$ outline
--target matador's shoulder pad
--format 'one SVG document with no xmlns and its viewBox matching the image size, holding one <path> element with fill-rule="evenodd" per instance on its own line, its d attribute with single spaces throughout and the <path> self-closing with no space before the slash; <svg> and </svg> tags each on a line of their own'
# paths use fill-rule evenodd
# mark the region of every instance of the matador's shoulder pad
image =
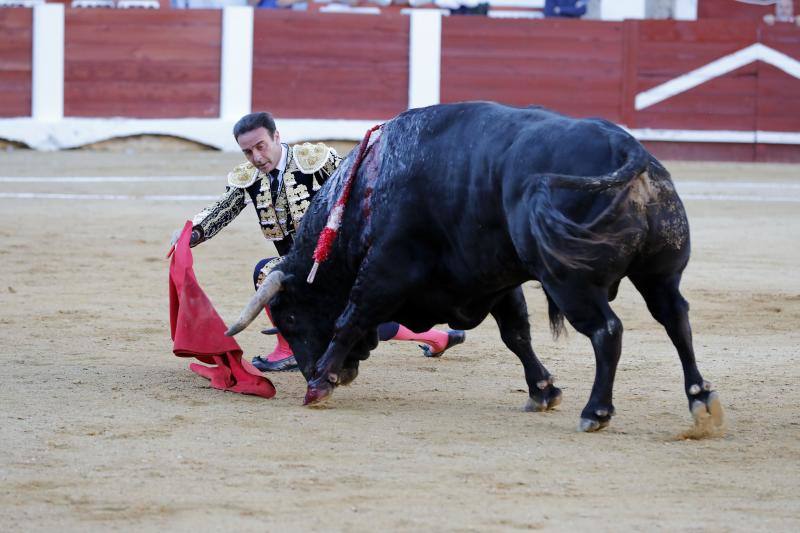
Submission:
<svg viewBox="0 0 800 533">
<path fill-rule="evenodd" d="M 312 174 L 322 169 L 331 157 L 336 154 L 335 150 L 323 143 L 307 143 L 293 145 L 292 149 L 295 162 L 300 171 L 306 174 Z"/>
<path fill-rule="evenodd" d="M 258 175 L 258 170 L 249 162 L 238 164 L 228 175 L 228 184 L 233 187 L 238 188 L 244 188 L 248 187 L 254 183 Z"/>
</svg>

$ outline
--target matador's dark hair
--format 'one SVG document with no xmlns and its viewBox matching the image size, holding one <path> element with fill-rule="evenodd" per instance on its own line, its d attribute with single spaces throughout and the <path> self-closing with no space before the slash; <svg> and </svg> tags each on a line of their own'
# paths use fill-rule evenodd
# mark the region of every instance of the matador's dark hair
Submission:
<svg viewBox="0 0 800 533">
<path fill-rule="evenodd" d="M 243 134 L 261 127 L 265 128 L 273 138 L 276 130 L 275 121 L 270 113 L 264 112 L 255 112 L 244 116 L 234 125 L 233 132 L 234 137 L 238 140 L 238 137 Z"/>
</svg>

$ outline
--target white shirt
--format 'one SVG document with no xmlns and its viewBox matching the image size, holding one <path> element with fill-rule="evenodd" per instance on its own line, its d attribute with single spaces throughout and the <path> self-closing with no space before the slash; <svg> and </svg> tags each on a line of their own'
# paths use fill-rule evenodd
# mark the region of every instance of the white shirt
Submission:
<svg viewBox="0 0 800 533">
<path fill-rule="evenodd" d="M 288 156 L 288 145 L 282 143 L 281 146 L 282 150 L 281 159 L 276 167 L 279 171 L 278 181 L 278 191 L 281 188 L 283 180 L 283 176 L 286 168 Z"/>
</svg>

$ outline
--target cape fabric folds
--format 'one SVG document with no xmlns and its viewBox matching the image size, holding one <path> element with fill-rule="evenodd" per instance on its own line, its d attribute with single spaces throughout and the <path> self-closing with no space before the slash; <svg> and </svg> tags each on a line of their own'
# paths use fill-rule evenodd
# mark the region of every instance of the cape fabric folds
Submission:
<svg viewBox="0 0 800 533">
<path fill-rule="evenodd" d="M 174 355 L 181 357 L 194 357 L 212 367 L 191 362 L 189 369 L 210 380 L 213 388 L 270 398 L 276 394 L 273 384 L 247 361 L 242 359 L 242 350 L 234 338 L 225 336 L 226 326 L 197 281 L 193 269 L 193 260 L 189 245 L 192 227 L 191 221 L 187 221 L 172 254 L 169 273 L 170 322 Z"/>
</svg>

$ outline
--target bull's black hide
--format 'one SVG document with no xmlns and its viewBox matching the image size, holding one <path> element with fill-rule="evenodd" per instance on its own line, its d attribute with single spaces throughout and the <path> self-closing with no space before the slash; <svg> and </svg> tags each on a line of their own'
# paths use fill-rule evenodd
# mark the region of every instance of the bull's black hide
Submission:
<svg viewBox="0 0 800 533">
<path fill-rule="evenodd" d="M 532 350 L 527 310 L 520 283 L 538 279 L 548 299 L 551 325 L 557 333 L 564 317 L 593 343 L 597 366 L 592 394 L 581 416 L 581 430 L 604 428 L 613 414 L 612 388 L 621 346 L 622 324 L 609 305 L 622 278 L 627 276 L 643 296 L 652 314 L 666 329 L 682 360 L 690 409 L 700 418 L 712 415 L 720 423 L 719 401 L 698 372 L 693 353 L 687 303 L 679 293 L 679 283 L 690 254 L 689 231 L 686 215 L 667 171 L 629 133 L 602 119 L 573 119 L 542 108 L 522 109 L 478 101 L 410 110 L 386 123 L 361 164 L 339 235 L 328 261 L 322 264 L 313 284 L 306 284 L 317 240 L 356 156 L 352 153 L 316 197 L 301 226 L 293 249 L 272 278 L 282 287 L 276 295 L 264 286 L 253 310 L 231 329 L 231 334 L 247 325 L 267 297 L 276 323 L 289 342 L 309 386 L 305 403 L 316 403 L 329 396 L 335 386 L 354 380 L 359 364 L 377 344 L 376 326 L 394 320 L 420 332 L 442 322 L 459 329 L 474 328 L 490 314 L 495 318 L 505 345 L 521 359 L 529 389 L 528 410 L 546 410 L 560 402 L 561 392 Z"/>
</svg>

